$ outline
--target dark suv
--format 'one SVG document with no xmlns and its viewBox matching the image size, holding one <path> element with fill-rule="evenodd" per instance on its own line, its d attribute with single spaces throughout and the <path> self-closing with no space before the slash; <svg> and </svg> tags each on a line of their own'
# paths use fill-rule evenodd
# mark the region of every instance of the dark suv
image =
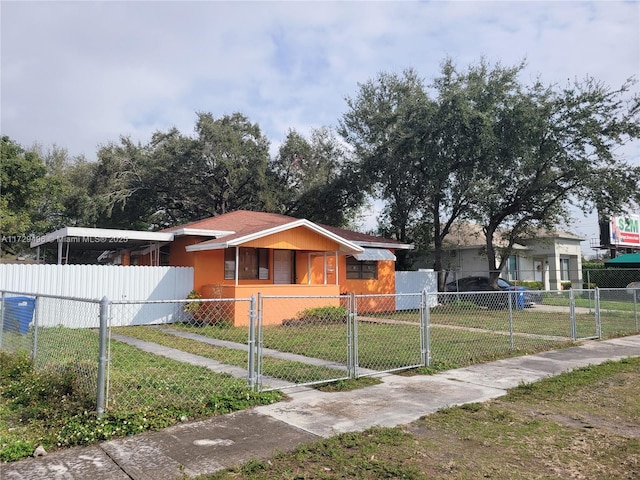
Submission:
<svg viewBox="0 0 640 480">
<path fill-rule="evenodd" d="M 497 280 L 498 289 L 493 288 L 490 284 L 489 277 L 483 276 L 469 276 L 445 284 L 445 292 L 471 292 L 471 295 L 463 295 L 461 299 L 475 303 L 480 306 L 484 306 L 490 308 L 507 308 L 510 297 L 514 308 L 529 308 L 536 304 L 541 304 L 543 300 L 541 293 L 522 286 L 517 286 L 501 278 Z M 513 295 L 502 294 L 494 295 L 484 292 L 501 292 L 499 291 L 512 292 L 516 293 Z"/>
</svg>

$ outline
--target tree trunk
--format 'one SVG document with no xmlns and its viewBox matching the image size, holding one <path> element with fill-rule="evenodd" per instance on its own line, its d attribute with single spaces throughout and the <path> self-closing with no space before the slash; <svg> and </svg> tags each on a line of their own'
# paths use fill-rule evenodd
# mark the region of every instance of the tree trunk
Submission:
<svg viewBox="0 0 640 480">
<path fill-rule="evenodd" d="M 488 261 L 489 273 L 489 283 L 492 288 L 498 289 L 497 281 L 500 275 L 500 271 L 496 263 L 496 250 L 494 246 L 493 240 L 493 236 L 495 232 L 496 228 L 494 227 L 488 227 L 485 229 L 486 251 Z"/>
</svg>

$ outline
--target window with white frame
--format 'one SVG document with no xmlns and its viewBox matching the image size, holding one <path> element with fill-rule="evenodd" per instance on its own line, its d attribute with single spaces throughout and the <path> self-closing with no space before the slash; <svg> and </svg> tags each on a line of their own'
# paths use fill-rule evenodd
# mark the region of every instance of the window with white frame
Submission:
<svg viewBox="0 0 640 480">
<path fill-rule="evenodd" d="M 561 281 L 570 281 L 570 259 L 568 258 L 560 258 L 560 267 Z"/>
<path fill-rule="evenodd" d="M 240 247 L 238 254 L 238 279 L 269 279 L 269 249 L 257 248 Z M 235 248 L 229 248 L 225 250 L 225 260 L 224 279 L 234 279 L 235 275 L 235 265 L 236 255 Z"/>
<path fill-rule="evenodd" d="M 509 256 L 507 264 L 507 280 L 519 280 L 518 265 L 518 256 Z"/>
</svg>

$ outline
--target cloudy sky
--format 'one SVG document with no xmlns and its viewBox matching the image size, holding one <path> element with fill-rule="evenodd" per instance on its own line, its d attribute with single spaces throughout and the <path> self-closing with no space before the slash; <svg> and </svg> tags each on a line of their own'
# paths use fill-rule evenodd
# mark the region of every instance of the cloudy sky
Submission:
<svg viewBox="0 0 640 480">
<path fill-rule="evenodd" d="M 440 63 L 448 55 L 462 68 L 482 58 L 512 66 L 525 59 L 528 65 L 523 82 L 540 76 L 545 83 L 564 84 L 590 75 L 616 88 L 631 76 L 640 77 L 640 1 L 461 1 L 325 2 L 105 1 L 0 1 L 1 29 L 1 132 L 27 148 L 37 142 L 45 148 L 56 145 L 93 161 L 99 146 L 126 136 L 146 144 L 153 132 L 175 126 L 184 133 L 192 133 L 197 112 L 209 112 L 218 117 L 240 111 L 259 125 L 276 151 L 290 127 L 306 134 L 313 128 L 335 126 L 346 109 L 345 97 L 355 96 L 360 84 L 383 72 L 398 72 L 413 67 L 427 82 L 438 74 Z M 573 231 L 590 238 L 597 236 L 596 216 L 578 217 Z M 634 163 L 640 163 L 639 146 L 623 149 Z"/>
</svg>

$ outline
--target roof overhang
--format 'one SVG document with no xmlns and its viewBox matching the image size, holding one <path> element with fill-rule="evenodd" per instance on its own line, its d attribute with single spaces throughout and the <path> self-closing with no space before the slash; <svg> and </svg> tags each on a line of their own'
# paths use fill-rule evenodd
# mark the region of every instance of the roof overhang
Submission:
<svg viewBox="0 0 640 480">
<path fill-rule="evenodd" d="M 407 250 L 411 250 L 415 248 L 413 244 L 393 243 L 378 242 L 356 241 L 357 245 L 364 247 L 368 249 L 371 248 L 394 249 Z"/>
<path fill-rule="evenodd" d="M 298 220 L 262 230 L 249 234 L 229 239 L 229 240 L 220 242 L 212 240 L 192 245 L 186 247 L 186 251 L 190 252 L 222 249 L 239 246 L 258 239 L 302 226 L 336 242 L 339 247 L 339 251 L 346 254 L 362 253 L 364 249 L 356 244 L 345 239 L 305 219 Z"/>
<path fill-rule="evenodd" d="M 185 228 L 181 228 L 179 229 L 170 231 L 176 236 L 198 236 L 218 238 L 231 235 L 235 233 L 234 231 L 214 230 L 203 229 Z"/>
<path fill-rule="evenodd" d="M 172 240 L 174 235 L 173 232 L 152 232 L 96 228 L 74 227 L 65 227 L 54 232 L 37 237 L 30 243 L 30 247 L 33 248 L 52 243 L 68 243 L 78 248 L 101 250 L 123 248 L 127 248 L 132 246 L 149 244 L 151 242 L 167 242 Z"/>
<path fill-rule="evenodd" d="M 360 261 L 396 261 L 396 256 L 392 252 L 387 249 L 383 248 L 365 248 L 364 252 L 357 254 L 353 254 L 353 257 Z"/>
</svg>

